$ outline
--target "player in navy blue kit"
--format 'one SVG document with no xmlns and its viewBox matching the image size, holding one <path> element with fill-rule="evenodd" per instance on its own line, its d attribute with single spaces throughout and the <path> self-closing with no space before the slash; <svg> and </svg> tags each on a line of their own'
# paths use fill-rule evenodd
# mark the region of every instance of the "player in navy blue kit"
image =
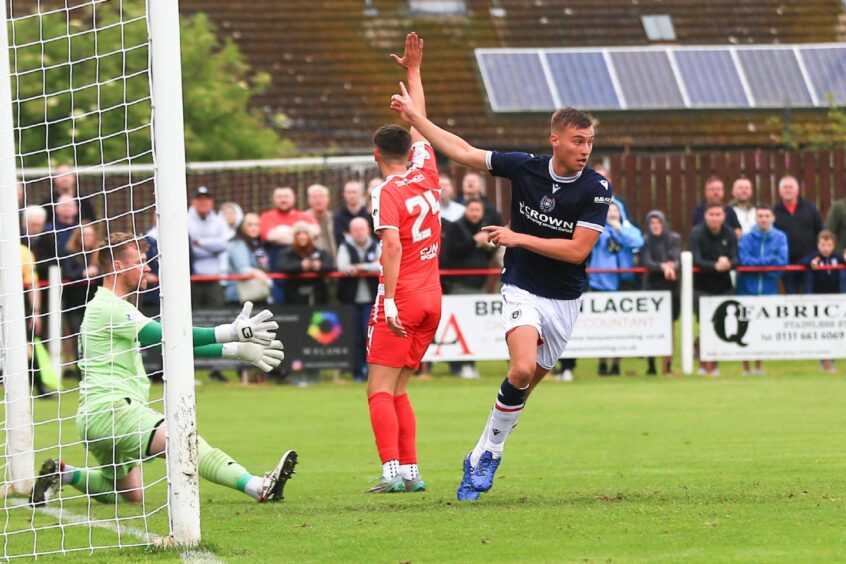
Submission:
<svg viewBox="0 0 846 564">
<path fill-rule="evenodd" d="M 478 443 L 464 460 L 464 475 L 457 492 L 458 500 L 474 500 L 492 487 L 494 475 L 500 463 L 505 441 L 517 423 L 527 396 L 553 367 L 567 345 L 580 308 L 580 298 L 585 279 L 585 261 L 604 228 L 613 190 L 607 179 L 587 166 L 595 136 L 592 116 L 572 108 L 559 109 L 552 115 L 550 137 L 552 156 L 536 156 L 520 152 L 504 153 L 475 148 L 459 137 L 440 128 L 416 110 L 405 86 L 400 83 L 401 93 L 392 96 L 391 107 L 416 128 L 437 149 L 454 161 L 476 170 L 486 168 L 494 175 L 509 178 L 512 185 L 511 226 L 485 226 L 492 243 L 506 248 L 502 278 L 503 316 L 510 359 L 510 367 Z"/>
</svg>

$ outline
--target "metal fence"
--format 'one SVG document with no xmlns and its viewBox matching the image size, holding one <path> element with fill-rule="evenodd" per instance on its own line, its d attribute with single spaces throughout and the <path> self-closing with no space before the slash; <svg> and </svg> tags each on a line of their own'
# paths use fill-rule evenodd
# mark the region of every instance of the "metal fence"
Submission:
<svg viewBox="0 0 846 564">
<path fill-rule="evenodd" d="M 730 198 L 731 182 L 743 175 L 753 182 L 756 202 L 778 203 L 777 181 L 786 174 L 794 175 L 800 182 L 803 196 L 815 204 L 824 217 L 834 199 L 846 197 L 846 149 L 819 151 L 759 150 L 739 152 L 714 151 L 683 153 L 627 153 L 606 158 L 616 195 L 624 199 L 630 217 L 640 224 L 649 210 L 659 209 L 665 212 L 674 230 L 684 234 L 689 233 L 693 207 L 701 202 L 705 180 L 712 174 L 722 177 L 726 185 L 726 199 Z M 245 211 L 262 211 L 271 207 L 271 193 L 275 186 L 291 186 L 299 193 L 299 207 L 305 207 L 305 190 L 310 184 L 319 183 L 329 186 L 334 206 L 340 205 L 343 184 L 348 180 L 370 181 L 379 174 L 372 156 L 289 159 L 188 164 L 188 192 L 203 184 L 214 190 L 218 204 L 228 200 L 239 203 Z M 109 216 L 133 217 L 132 210 L 143 210 L 153 184 L 145 181 L 133 183 L 131 174 L 124 168 L 95 168 L 78 170 L 80 196 L 91 195 L 94 208 L 101 212 L 105 204 L 103 194 L 108 194 Z M 25 171 L 28 203 L 39 203 L 49 198 L 51 186 L 49 169 Z M 508 221 L 510 200 L 509 181 L 499 178 L 487 178 L 487 194 Z M 459 188 L 466 168 L 452 166 L 445 169 Z M 145 210 L 140 225 L 151 225 L 152 219 Z M 110 187 L 133 187 L 109 192 Z"/>
</svg>

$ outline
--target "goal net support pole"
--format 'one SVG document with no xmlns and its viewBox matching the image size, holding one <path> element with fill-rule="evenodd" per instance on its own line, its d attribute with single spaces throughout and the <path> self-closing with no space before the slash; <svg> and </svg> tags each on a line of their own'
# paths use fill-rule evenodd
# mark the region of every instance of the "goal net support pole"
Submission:
<svg viewBox="0 0 846 564">
<path fill-rule="evenodd" d="M 173 0 L 147 0 L 151 43 L 151 58 L 154 148 L 156 157 L 155 182 L 160 249 L 160 288 L 163 335 L 162 343 L 165 383 L 165 411 L 168 437 L 166 452 L 171 535 L 175 544 L 192 547 L 200 542 L 200 507 L 198 477 L 197 438 L 194 380 L 191 301 L 185 297 L 190 296 L 186 176 L 182 100 L 182 85 L 178 2 Z"/>
<path fill-rule="evenodd" d="M 26 327 L 22 273 L 20 257 L 20 238 L 17 195 L 16 158 L 9 58 L 9 41 L 7 29 L 7 6 L 4 0 L 0 5 L 0 85 L 0 242 L 1 248 L 0 311 L 2 318 L 0 340 L 5 351 L 4 381 L 5 397 L 6 454 L 8 463 L 6 480 L 14 493 L 27 494 L 32 488 L 34 469 L 34 433 L 27 358 Z"/>
</svg>

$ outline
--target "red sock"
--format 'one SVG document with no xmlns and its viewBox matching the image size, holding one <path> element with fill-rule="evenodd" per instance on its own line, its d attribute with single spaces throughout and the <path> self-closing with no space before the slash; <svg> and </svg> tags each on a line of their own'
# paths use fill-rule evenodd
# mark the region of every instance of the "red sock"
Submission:
<svg viewBox="0 0 846 564">
<path fill-rule="evenodd" d="M 401 465 L 417 463 L 416 450 L 416 418 L 407 393 L 399 396 L 395 396 L 393 401 L 397 419 L 399 424 L 399 460 Z"/>
<path fill-rule="evenodd" d="M 399 427 L 397 416 L 394 406 L 394 396 L 387 392 L 378 392 L 368 397 L 371 422 L 380 459 L 383 464 L 391 460 L 399 459 L 399 449 L 398 445 Z"/>
</svg>

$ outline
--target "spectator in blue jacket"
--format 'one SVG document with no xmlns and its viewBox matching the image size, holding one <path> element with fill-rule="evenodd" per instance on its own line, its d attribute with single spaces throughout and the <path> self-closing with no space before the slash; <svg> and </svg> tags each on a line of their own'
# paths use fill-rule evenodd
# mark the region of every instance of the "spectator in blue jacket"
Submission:
<svg viewBox="0 0 846 564">
<path fill-rule="evenodd" d="M 633 225 L 622 213 L 616 202 L 612 201 L 609 207 L 605 228 L 591 254 L 589 267 L 593 269 L 606 269 L 629 268 L 634 266 L 634 254 L 644 245 L 644 239 L 639 229 Z M 620 289 L 621 281 L 635 278 L 634 274 L 600 273 L 589 275 L 589 287 L 595 291 L 616 291 Z"/>
<path fill-rule="evenodd" d="M 772 208 L 767 205 L 758 205 L 756 211 L 756 225 L 740 239 L 738 250 L 740 266 L 783 266 L 788 264 L 788 242 L 786 234 L 773 226 L 775 218 Z M 777 281 L 783 275 L 782 271 L 738 273 L 736 287 L 736 294 L 741 295 L 774 295 L 778 293 Z M 754 374 L 764 374 L 760 361 L 755 361 Z M 750 374 L 750 366 L 748 361 L 743 361 L 744 376 Z"/>
<path fill-rule="evenodd" d="M 634 253 L 643 246 L 644 240 L 641 232 L 628 221 L 621 213 L 620 207 L 613 201 L 609 206 L 605 228 L 592 252 L 589 267 L 595 269 L 605 269 L 628 268 L 634 266 Z M 623 275 L 615 273 L 596 273 L 589 276 L 588 281 L 591 291 L 619 291 Z M 599 358 L 599 376 L 616 376 L 620 374 L 620 358 L 613 358 L 609 369 L 606 358 Z M 629 274 L 629 278 L 634 276 Z"/>
<path fill-rule="evenodd" d="M 264 303 L 268 300 L 272 283 L 268 275 L 268 259 L 260 238 L 260 220 L 258 215 L 254 213 L 247 213 L 242 220 L 237 234 L 229 241 L 227 249 L 227 274 L 249 275 L 253 279 L 227 282 L 224 288 L 224 298 L 227 303 L 242 303 L 246 301 L 251 301 L 255 303 Z"/>
</svg>

